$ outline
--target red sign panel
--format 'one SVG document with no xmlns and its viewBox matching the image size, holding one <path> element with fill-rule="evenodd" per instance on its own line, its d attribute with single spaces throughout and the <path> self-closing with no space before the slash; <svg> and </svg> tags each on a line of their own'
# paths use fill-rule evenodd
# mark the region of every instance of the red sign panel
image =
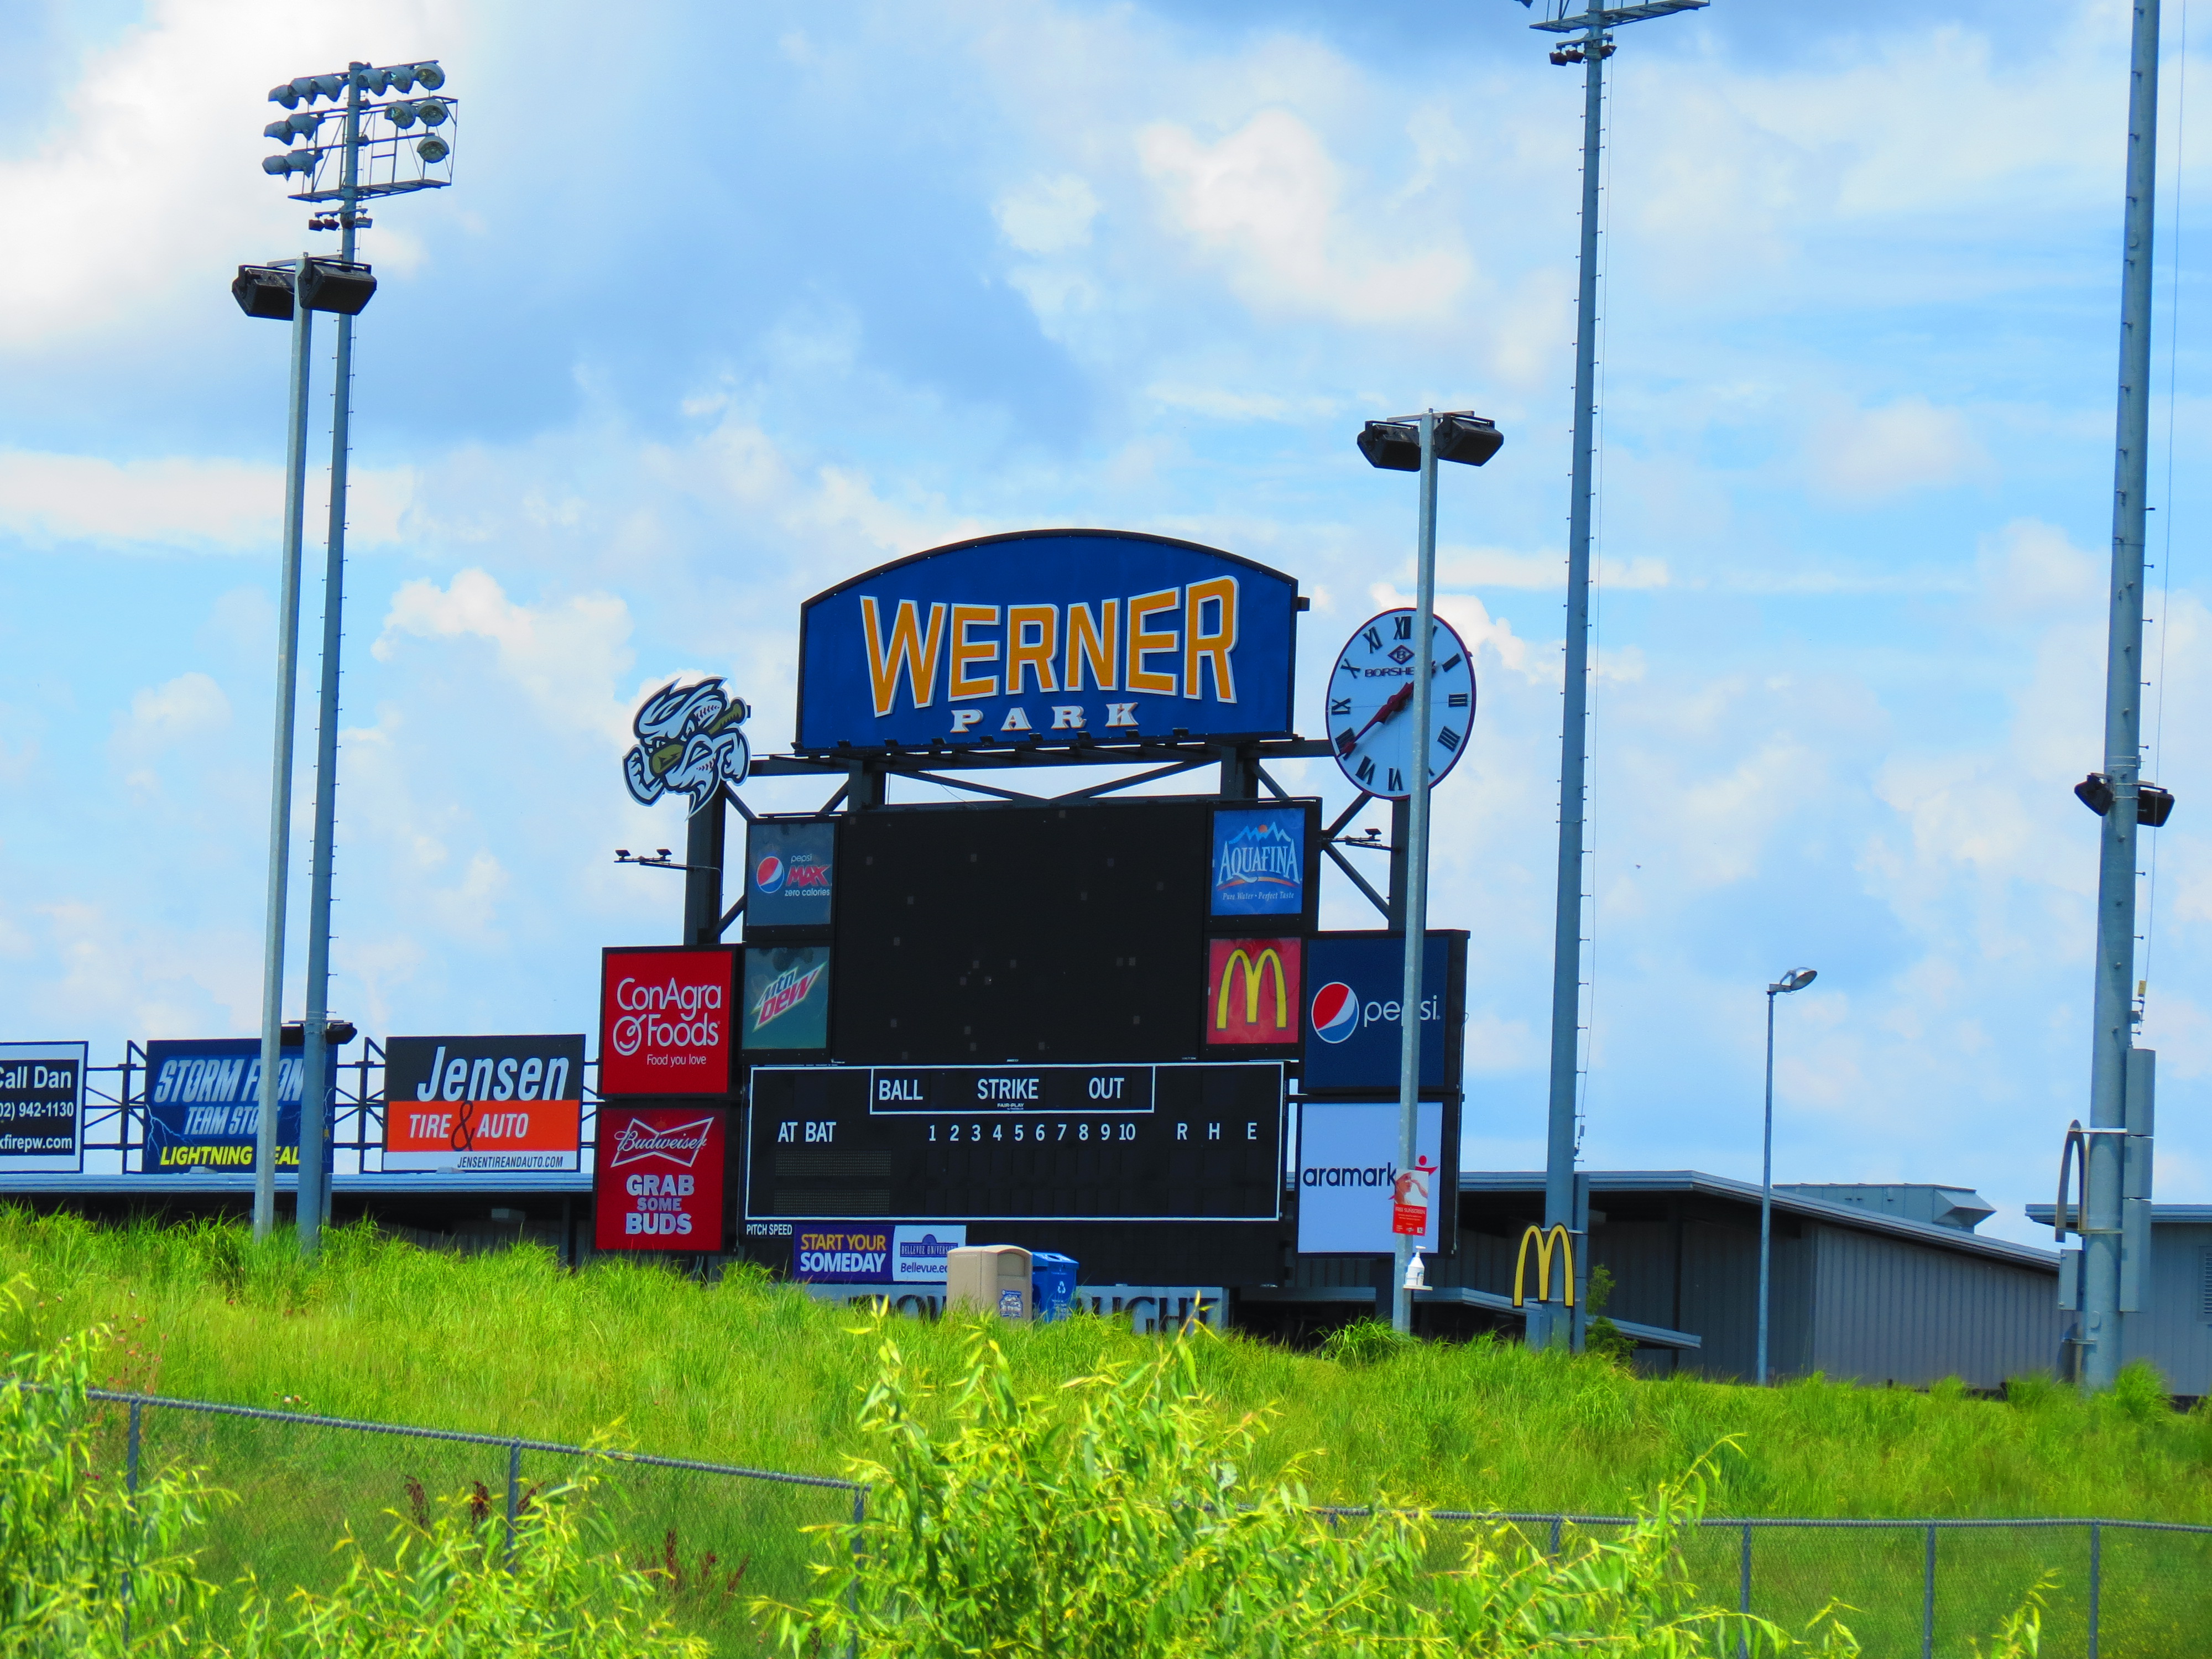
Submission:
<svg viewBox="0 0 2212 1659">
<path fill-rule="evenodd" d="M 721 1096 L 729 1094 L 736 1043 L 734 1021 L 736 948 L 634 947 L 606 949 L 603 957 L 600 1092 L 604 1098 L 624 1096 Z"/>
<path fill-rule="evenodd" d="M 723 1181 L 726 1114 L 714 1108 L 601 1106 L 593 1185 L 595 1244 L 601 1250 L 638 1249 L 718 1252 L 723 1245 Z"/>
<path fill-rule="evenodd" d="M 1302 1016 L 1302 939 L 1295 937 L 1268 939 L 1218 939 L 1209 941 L 1208 981 L 1206 1039 L 1210 1045 L 1296 1045 L 1300 1041 Z"/>
<path fill-rule="evenodd" d="M 1424 1154 L 1418 1158 L 1415 1170 L 1399 1172 L 1395 1180 L 1393 1199 L 1393 1234 L 1421 1237 L 1428 1231 L 1428 1206 L 1431 1181 L 1437 1173 Z"/>
</svg>

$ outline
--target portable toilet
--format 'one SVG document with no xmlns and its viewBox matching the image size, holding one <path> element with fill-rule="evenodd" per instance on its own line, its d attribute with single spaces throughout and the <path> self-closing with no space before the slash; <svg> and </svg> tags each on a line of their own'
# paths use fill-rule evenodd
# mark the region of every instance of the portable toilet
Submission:
<svg viewBox="0 0 2212 1659">
<path fill-rule="evenodd" d="M 953 1248 L 947 1255 L 946 1302 L 947 1310 L 963 1308 L 996 1314 L 1005 1318 L 1030 1319 L 1032 1309 L 1031 1253 L 1014 1245 L 971 1245 Z"/>
<path fill-rule="evenodd" d="M 1031 1252 L 1032 1316 L 1040 1322 L 1068 1319 L 1073 1312 L 1079 1266 L 1074 1258 L 1052 1252 Z"/>
</svg>

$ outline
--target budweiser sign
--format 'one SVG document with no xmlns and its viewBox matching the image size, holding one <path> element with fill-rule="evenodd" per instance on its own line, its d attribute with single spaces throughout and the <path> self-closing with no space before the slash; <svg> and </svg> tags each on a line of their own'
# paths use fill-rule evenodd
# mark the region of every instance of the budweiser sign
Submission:
<svg viewBox="0 0 2212 1659">
<path fill-rule="evenodd" d="M 692 1168 L 719 1124 L 714 1116 L 702 1117 L 690 1122 L 653 1127 L 634 1114 L 621 1124 L 611 1148 L 610 1168 L 656 1158 L 687 1168 Z"/>
<path fill-rule="evenodd" d="M 722 1248 L 726 1114 L 721 1110 L 607 1105 L 602 1106 L 593 1186 L 594 1237 L 598 1249 L 716 1252 Z"/>
<path fill-rule="evenodd" d="M 603 1095 L 723 1095 L 728 1093 L 735 1044 L 731 1012 L 734 1000 L 736 951 L 730 947 L 607 949 L 603 960 L 601 1054 Z"/>
</svg>

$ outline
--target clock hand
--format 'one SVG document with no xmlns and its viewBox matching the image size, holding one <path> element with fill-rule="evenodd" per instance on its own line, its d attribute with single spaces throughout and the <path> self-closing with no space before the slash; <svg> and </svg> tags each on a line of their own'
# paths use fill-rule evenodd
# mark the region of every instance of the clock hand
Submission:
<svg viewBox="0 0 2212 1659">
<path fill-rule="evenodd" d="M 1402 710 L 1412 701 L 1413 688 L 1409 683 L 1391 696 L 1357 732 L 1339 740 L 1339 753 L 1349 754 L 1367 731 L 1391 718 Z"/>
</svg>

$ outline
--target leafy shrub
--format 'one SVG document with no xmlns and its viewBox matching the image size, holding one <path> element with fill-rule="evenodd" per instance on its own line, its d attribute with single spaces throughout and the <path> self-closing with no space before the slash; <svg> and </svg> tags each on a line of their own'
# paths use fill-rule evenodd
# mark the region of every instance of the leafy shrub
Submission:
<svg viewBox="0 0 2212 1659">
<path fill-rule="evenodd" d="M 1256 1492 L 1243 1480 L 1264 1419 L 1254 1414 L 1225 1425 L 1196 1380 L 1194 1334 L 1176 1341 L 1149 1363 L 1111 1369 L 1065 1385 L 1063 1407 L 1017 1396 L 999 1346 L 979 1331 L 940 1432 L 924 1425 L 926 1385 L 888 1338 L 860 1420 L 880 1455 L 854 1466 L 872 1493 L 865 1522 L 813 1528 L 827 1547 L 814 1598 L 804 1607 L 756 1602 L 792 1656 L 856 1650 L 870 1659 L 945 1659 L 984 1654 L 1053 1654 L 1065 1659 L 1285 1659 L 1290 1656 L 1622 1655 L 1672 1658 L 1807 1650 L 1766 1621 L 1696 1605 L 1675 1546 L 1703 1503 L 1696 1483 L 1667 1492 L 1620 1540 L 1588 1540 L 1553 1559 L 1504 1528 L 1480 1539 L 1457 1572 L 1429 1572 L 1430 1528 L 1420 1514 L 1392 1509 L 1316 1513 L 1298 1474 Z M 1856 1655 L 1850 1632 L 1824 1617 L 1809 1638 L 1822 1653 Z"/>
<path fill-rule="evenodd" d="M 94 1362 L 111 1341 L 106 1328 L 95 1328 L 46 1349 L 13 1355 L 0 1386 L 0 1655 L 8 1659 L 102 1659 L 112 1654 L 159 1655 L 185 1650 L 186 1631 L 214 1595 L 214 1587 L 198 1578 L 184 1543 L 216 1495 L 193 1469 L 170 1470 L 143 1481 L 134 1498 L 118 1468 L 99 1468 L 100 1424 L 88 1391 Z M 20 1312 L 27 1288 L 20 1281 L 0 1289 L 0 1295 Z"/>
</svg>

